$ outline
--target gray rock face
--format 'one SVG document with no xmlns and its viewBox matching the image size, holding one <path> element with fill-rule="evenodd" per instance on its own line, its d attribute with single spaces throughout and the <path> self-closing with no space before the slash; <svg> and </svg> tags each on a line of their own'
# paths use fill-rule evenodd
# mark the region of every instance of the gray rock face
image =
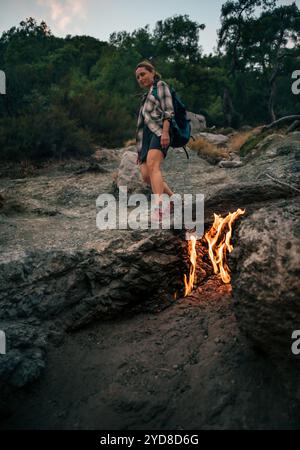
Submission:
<svg viewBox="0 0 300 450">
<path fill-rule="evenodd" d="M 118 171 L 117 176 L 113 184 L 113 192 L 117 195 L 120 186 L 126 186 L 127 188 L 128 195 L 135 193 L 141 193 L 150 194 L 151 192 L 149 186 L 143 182 L 138 165 L 136 164 L 137 156 L 136 151 L 128 150 L 125 149 L 125 151 L 122 151 L 122 155 L 120 165 Z"/>
<path fill-rule="evenodd" d="M 47 332 L 37 325 L 33 325 L 32 320 L 12 322 L 9 321 L 1 322 L 1 328 L 6 332 L 6 350 L 7 354 L 1 356 L 0 375 L 0 384 L 5 382 L 14 387 L 21 387 L 33 381 L 39 377 L 45 367 L 45 352 L 47 345 Z"/>
<path fill-rule="evenodd" d="M 193 135 L 202 131 L 205 129 L 206 129 L 206 120 L 204 116 L 202 115 L 193 113 L 188 111 L 187 114 L 188 119 L 190 119 L 192 135 Z"/>
<path fill-rule="evenodd" d="M 199 132 L 201 133 L 196 133 L 198 134 L 193 137 L 201 137 L 205 139 L 209 142 L 214 144 L 218 146 L 224 146 L 228 143 L 229 139 L 229 137 L 221 134 L 217 134 L 204 132 Z"/>
<path fill-rule="evenodd" d="M 235 310 L 240 327 L 256 344 L 268 354 L 275 357 L 280 361 L 288 358 L 295 359 L 291 352 L 291 337 L 293 330 L 300 329 L 300 284 L 299 280 L 300 268 L 300 209 L 299 198 L 295 199 L 280 201 L 268 207 L 260 209 L 248 216 L 243 218 L 236 234 L 234 250 L 231 257 L 234 267 L 232 283 Z"/>
<path fill-rule="evenodd" d="M 299 328 L 300 318 L 299 291 L 300 287 L 299 280 L 299 238 L 300 234 L 299 223 L 299 167 L 300 142 L 299 135 L 291 133 L 287 136 L 271 134 L 258 144 L 243 160 L 244 166 L 235 170 L 232 176 L 234 183 L 219 186 L 216 192 L 210 196 L 207 202 L 207 212 L 213 212 L 221 202 L 224 211 L 231 206 L 232 210 L 238 206 L 246 208 L 246 214 L 240 219 L 235 231 L 234 250 L 229 259 L 232 270 L 232 285 L 235 302 L 235 309 L 239 326 L 256 345 L 279 362 L 290 357 L 295 364 L 291 351 L 291 335 L 293 330 Z"/>
<path fill-rule="evenodd" d="M 120 160 L 120 155 L 118 150 L 114 149 L 97 148 L 93 156 L 95 160 L 102 164 L 105 163 L 105 164 L 109 164 L 118 163 Z"/>
<path fill-rule="evenodd" d="M 154 231 L 110 230 L 100 233 L 96 226 L 96 200 L 99 194 L 112 192 L 113 171 L 119 170 L 119 182 L 126 182 L 130 192 L 144 192 L 145 184 L 136 184 L 138 172 L 134 147 L 115 151 L 99 151 L 99 163 L 106 169 L 103 173 L 90 171 L 75 175 L 73 167 L 69 167 L 67 175 L 62 173 L 50 174 L 19 180 L 1 179 L 1 191 L 4 201 L 0 216 L 0 240 L 2 251 L 0 258 L 0 329 L 7 331 L 8 353 L 1 362 L 0 376 L 3 388 L 9 382 L 18 387 L 36 379 L 43 371 L 47 346 L 60 343 L 66 330 L 76 329 L 98 318 L 106 318 L 159 297 L 166 304 L 171 295 L 183 285 L 182 274 L 186 266 L 182 255 L 181 240 L 170 231 Z M 296 201 L 299 197 L 299 174 L 300 132 L 294 132 L 281 138 L 274 136 L 251 152 L 242 160 L 243 165 L 232 170 L 210 165 L 191 151 L 189 162 L 183 153 L 171 149 L 163 165 L 166 181 L 176 193 L 200 193 L 205 195 L 205 224 L 212 225 L 213 213 L 225 214 L 238 208 L 246 208 L 246 214 L 240 219 L 241 227 L 237 227 L 236 258 L 231 258 L 233 283 L 238 321 L 249 336 L 265 349 L 271 347 L 271 330 L 267 322 L 268 314 L 273 327 L 278 325 L 277 316 L 287 317 L 285 326 L 278 331 L 279 348 L 283 348 L 287 329 L 295 325 L 293 317 L 299 318 L 293 291 L 299 292 L 295 280 L 300 274 L 292 266 L 295 257 L 294 248 L 298 249 L 299 231 L 294 219 L 299 220 Z M 267 302 L 263 300 L 263 291 L 272 289 L 272 282 L 276 286 Z M 254 295 L 262 301 L 255 302 L 249 299 Z M 260 255 L 262 245 L 268 256 Z M 274 297 L 279 292 L 284 301 Z M 288 303 L 293 305 L 292 309 L 284 309 Z M 286 204 L 277 203 L 289 198 Z M 278 243 L 279 236 L 286 244 Z"/>
<path fill-rule="evenodd" d="M 234 168 L 241 167 L 243 164 L 241 160 L 240 160 L 234 159 L 236 160 L 223 160 L 218 163 L 218 166 L 222 168 Z"/>
<path fill-rule="evenodd" d="M 75 251 L 68 250 L 54 251 L 34 251 L 11 258 L 2 259 L 0 266 L 0 329 L 5 331 L 7 339 L 7 354 L 1 357 L 0 381 L 7 382 L 13 386 L 20 387 L 37 378 L 44 367 L 45 348 L 49 345 L 48 340 L 55 342 L 59 341 L 64 331 L 82 327 L 96 319 L 111 317 L 133 304 L 140 302 L 154 301 L 158 298 L 170 301 L 175 291 L 182 286 L 182 273 L 184 269 L 181 242 L 171 231 L 155 230 L 151 233 L 138 231 L 130 233 L 125 231 L 123 236 L 91 249 Z"/>
</svg>

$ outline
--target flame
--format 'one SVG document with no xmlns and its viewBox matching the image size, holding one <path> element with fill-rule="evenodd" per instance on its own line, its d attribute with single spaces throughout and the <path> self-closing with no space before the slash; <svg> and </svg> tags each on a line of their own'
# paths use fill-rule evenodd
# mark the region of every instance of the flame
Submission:
<svg viewBox="0 0 300 450">
<path fill-rule="evenodd" d="M 220 273 L 221 278 L 224 283 L 229 283 L 231 279 L 230 275 L 230 271 L 226 261 L 226 255 L 228 250 L 229 254 L 233 249 L 231 242 L 232 230 L 232 226 L 235 220 L 246 211 L 239 208 L 236 212 L 230 213 L 224 218 L 214 213 L 214 222 L 209 231 L 205 234 L 204 238 L 208 244 L 208 253 L 213 266 L 214 273 L 216 274 Z M 184 282 L 185 288 L 184 297 L 190 294 L 193 288 L 195 277 L 197 256 L 196 247 L 196 238 L 192 233 L 188 242 L 188 252 L 191 264 L 188 279 L 184 273 Z"/>
<path fill-rule="evenodd" d="M 196 238 L 194 235 L 190 235 L 190 239 L 188 241 L 188 251 L 190 258 L 190 263 L 191 261 L 189 276 L 189 281 L 187 281 L 187 277 L 184 273 L 184 278 L 185 290 L 184 297 L 190 294 L 193 288 L 195 276 L 196 264 L 197 255 L 196 250 Z"/>
<path fill-rule="evenodd" d="M 229 283 L 231 279 L 230 275 L 230 271 L 228 266 L 226 262 L 226 255 L 227 249 L 229 253 L 233 250 L 233 246 L 230 242 L 232 234 L 232 225 L 235 220 L 241 215 L 245 213 L 245 210 L 241 210 L 240 207 L 237 211 L 230 213 L 224 218 L 214 213 L 214 222 L 212 226 L 209 231 L 205 234 L 205 238 L 208 244 L 209 256 L 213 266 L 214 272 L 216 274 L 220 272 L 221 277 L 224 283 Z M 228 230 L 225 235 L 225 229 L 227 225 Z M 217 242 L 221 240 L 221 242 Z"/>
</svg>

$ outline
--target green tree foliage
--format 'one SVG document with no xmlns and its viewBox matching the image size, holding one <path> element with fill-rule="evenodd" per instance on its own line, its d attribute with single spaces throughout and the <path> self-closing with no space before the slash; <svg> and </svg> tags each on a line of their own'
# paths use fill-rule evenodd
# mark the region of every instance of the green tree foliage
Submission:
<svg viewBox="0 0 300 450">
<path fill-rule="evenodd" d="M 300 11 L 295 3 L 287 6 L 276 6 L 276 0 L 229 0 L 222 6 L 221 27 L 218 33 L 219 39 L 218 46 L 219 50 L 224 49 L 225 53 L 225 66 L 229 76 L 233 81 L 233 87 L 230 91 L 232 99 L 232 104 L 236 104 L 241 117 L 253 124 L 251 117 L 255 103 L 257 106 L 256 121 L 274 121 L 277 116 L 275 109 L 281 110 L 280 102 L 285 100 L 281 96 L 276 94 L 276 86 L 278 77 L 282 75 L 286 79 L 286 83 L 290 88 L 285 62 L 286 58 L 294 55 L 291 45 L 297 49 L 300 44 Z M 295 109 L 296 100 L 289 103 L 291 114 Z M 259 7 L 261 9 L 260 16 L 256 15 Z M 232 111 L 226 111 L 225 115 L 230 115 Z M 289 92 L 288 97 L 292 100 Z"/>
<path fill-rule="evenodd" d="M 206 26 L 203 24 L 198 24 L 197 22 L 191 21 L 187 15 L 176 15 L 176 16 L 169 18 L 164 21 L 158 21 L 154 30 L 154 38 L 157 55 L 159 55 L 171 60 L 186 59 L 191 62 L 198 62 L 201 55 L 201 49 L 199 45 L 199 30 L 203 30 Z"/>
<path fill-rule="evenodd" d="M 135 80 L 135 66 L 144 58 L 152 59 L 165 81 L 174 87 L 190 111 L 204 114 L 209 126 L 231 125 L 237 127 L 245 123 L 254 125 L 269 121 L 273 114 L 279 116 L 300 112 L 300 97 L 291 93 L 291 73 L 300 68 L 299 10 L 295 3 L 288 6 L 276 7 L 276 0 L 229 0 L 222 7 L 218 51 L 214 54 L 202 55 L 201 32 L 206 26 L 193 21 L 186 15 L 177 15 L 157 22 L 153 30 L 147 25 L 132 32 L 122 31 L 112 33 L 108 42 L 102 42 L 92 37 L 67 35 L 64 39 L 53 36 L 45 21 L 38 24 L 34 18 L 28 18 L 0 36 L 0 69 L 5 71 L 7 79 L 7 94 L 0 96 L 0 159 L 25 159 L 58 158 L 90 154 L 96 145 L 109 147 L 122 146 L 126 140 L 134 137 L 140 98 L 143 93 Z"/>
</svg>

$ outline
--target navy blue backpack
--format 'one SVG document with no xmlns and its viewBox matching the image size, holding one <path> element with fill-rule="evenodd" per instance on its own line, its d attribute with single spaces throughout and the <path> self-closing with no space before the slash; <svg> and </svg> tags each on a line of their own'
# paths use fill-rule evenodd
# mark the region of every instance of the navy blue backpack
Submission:
<svg viewBox="0 0 300 450">
<path fill-rule="evenodd" d="M 187 157 L 189 160 L 189 156 L 185 147 L 191 137 L 191 130 L 190 119 L 187 118 L 187 114 L 186 107 L 178 96 L 174 88 L 170 86 L 170 90 L 172 97 L 173 104 L 175 116 L 172 120 L 170 125 L 172 128 L 172 140 L 171 145 L 176 148 L 179 147 L 183 147 L 185 151 Z M 159 100 L 157 89 L 157 81 L 154 81 L 153 88 L 152 92 L 155 98 Z"/>
</svg>

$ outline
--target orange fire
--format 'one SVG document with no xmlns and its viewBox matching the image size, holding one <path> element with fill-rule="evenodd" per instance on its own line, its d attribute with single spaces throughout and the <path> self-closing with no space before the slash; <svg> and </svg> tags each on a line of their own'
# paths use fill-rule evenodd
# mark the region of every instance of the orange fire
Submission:
<svg viewBox="0 0 300 450">
<path fill-rule="evenodd" d="M 224 218 L 214 213 L 214 222 L 210 230 L 206 233 L 204 237 L 208 244 L 208 253 L 213 266 L 214 272 L 216 274 L 220 273 L 223 283 L 229 283 L 231 279 L 230 275 L 230 271 L 226 261 L 226 255 L 228 250 L 229 254 L 234 248 L 230 242 L 232 234 L 232 226 L 235 220 L 246 211 L 239 208 L 236 212 L 230 213 Z M 193 288 L 195 277 L 197 255 L 196 248 L 196 238 L 192 234 L 188 243 L 188 252 L 191 264 L 188 280 L 185 274 L 184 279 L 185 290 L 184 297 L 190 294 Z"/>
<path fill-rule="evenodd" d="M 188 242 L 188 252 L 190 259 L 191 265 L 190 267 L 189 278 L 188 282 L 186 276 L 184 273 L 184 277 L 185 291 L 184 296 L 186 296 L 190 294 L 193 288 L 195 276 L 196 264 L 197 255 L 196 250 L 196 237 L 192 234 Z"/>
<path fill-rule="evenodd" d="M 226 261 L 226 255 L 227 249 L 229 253 L 234 249 L 230 242 L 232 234 L 232 224 L 239 216 L 245 213 L 245 210 L 238 209 L 237 211 L 230 213 L 224 218 L 214 213 L 214 222 L 209 231 L 205 234 L 205 238 L 208 243 L 209 249 L 209 256 L 212 263 L 215 275 L 219 272 L 224 283 L 229 283 L 231 279 L 230 275 L 230 271 Z M 226 227 L 227 229 L 225 234 Z"/>
</svg>

